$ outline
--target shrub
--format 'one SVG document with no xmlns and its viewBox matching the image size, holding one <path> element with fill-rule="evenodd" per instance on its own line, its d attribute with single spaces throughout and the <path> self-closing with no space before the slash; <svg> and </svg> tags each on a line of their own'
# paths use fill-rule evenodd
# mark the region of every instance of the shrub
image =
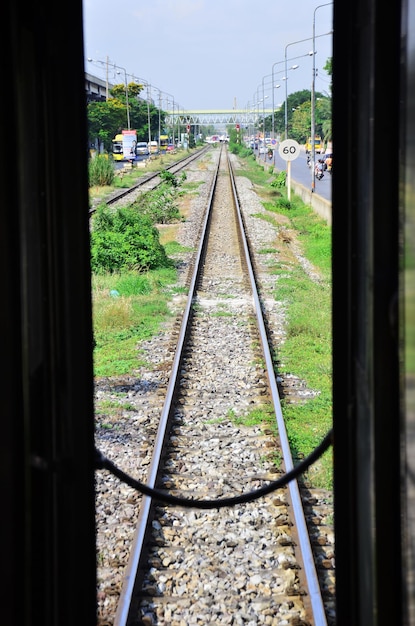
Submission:
<svg viewBox="0 0 415 626">
<path fill-rule="evenodd" d="M 92 226 L 91 239 L 91 263 L 92 271 L 97 273 L 136 270 L 137 271 L 144 271 L 161 267 L 168 267 L 171 263 L 166 254 L 164 249 L 159 240 L 159 233 L 148 216 L 139 213 L 132 207 L 121 208 L 114 212 L 110 212 L 106 206 L 98 207 Z"/>
<path fill-rule="evenodd" d="M 278 208 L 286 210 L 289 210 L 293 207 L 289 199 L 285 197 L 282 197 L 277 200 L 276 205 Z"/>
<path fill-rule="evenodd" d="M 271 187 L 278 188 L 285 188 L 286 186 L 286 171 L 281 171 L 276 177 L 274 181 L 271 183 Z"/>
<path fill-rule="evenodd" d="M 113 165 L 106 155 L 99 155 L 89 161 L 89 186 L 101 186 L 110 185 L 113 183 L 115 174 Z"/>
<path fill-rule="evenodd" d="M 179 188 L 184 180 L 186 180 L 186 175 L 184 172 L 179 179 L 172 173 L 165 170 L 160 172 L 160 176 L 163 181 L 157 188 L 146 193 L 141 194 L 137 199 L 134 205 L 139 212 L 148 216 L 154 224 L 166 224 L 180 219 L 180 214 L 175 202 L 178 195 L 180 193 Z"/>
<path fill-rule="evenodd" d="M 135 209 L 143 215 L 147 216 L 153 224 L 166 224 L 180 219 L 180 213 L 178 208 L 175 203 L 176 196 L 177 192 L 175 187 L 165 183 L 162 183 L 155 189 L 140 195 L 134 204 Z"/>
<path fill-rule="evenodd" d="M 179 185 L 179 181 L 178 181 L 176 176 L 171 172 L 167 170 L 162 170 L 160 173 L 160 177 L 163 181 L 164 182 L 169 184 L 173 186 L 173 187 L 177 187 Z"/>
</svg>

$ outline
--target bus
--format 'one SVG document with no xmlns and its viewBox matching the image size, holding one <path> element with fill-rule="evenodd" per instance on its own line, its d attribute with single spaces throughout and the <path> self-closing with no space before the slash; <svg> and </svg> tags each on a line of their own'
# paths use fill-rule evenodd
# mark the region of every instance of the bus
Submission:
<svg viewBox="0 0 415 626">
<path fill-rule="evenodd" d="M 168 135 L 160 135 L 159 139 L 160 147 L 160 152 L 164 153 L 167 152 L 167 147 L 169 143 L 169 139 Z"/>
<path fill-rule="evenodd" d="M 314 142 L 315 150 L 316 153 L 321 153 L 322 149 L 322 144 L 321 137 L 317 135 L 316 134 Z M 306 154 L 311 153 L 312 149 L 312 144 L 311 137 L 309 137 L 305 145 L 305 148 Z"/>
<path fill-rule="evenodd" d="M 121 134 L 117 134 L 112 141 L 112 155 L 114 160 L 117 161 L 121 161 L 124 159 L 123 146 L 123 135 Z"/>
</svg>

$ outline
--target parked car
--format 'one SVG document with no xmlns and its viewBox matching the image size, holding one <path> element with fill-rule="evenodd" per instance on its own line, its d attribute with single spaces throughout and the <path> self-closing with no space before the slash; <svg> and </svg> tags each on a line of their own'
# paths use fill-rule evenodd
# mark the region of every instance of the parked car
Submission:
<svg viewBox="0 0 415 626">
<path fill-rule="evenodd" d="M 136 149 L 136 154 L 139 155 L 148 155 L 149 153 L 147 142 L 137 142 Z"/>
</svg>

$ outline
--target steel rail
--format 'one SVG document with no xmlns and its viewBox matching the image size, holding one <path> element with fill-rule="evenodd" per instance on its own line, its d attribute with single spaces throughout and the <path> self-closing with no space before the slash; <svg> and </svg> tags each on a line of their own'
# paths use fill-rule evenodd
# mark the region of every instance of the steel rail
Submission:
<svg viewBox="0 0 415 626">
<path fill-rule="evenodd" d="M 160 466 L 160 462 L 170 415 L 179 377 L 179 372 L 183 356 L 183 351 L 191 319 L 191 312 L 197 284 L 202 266 L 202 262 L 206 241 L 206 235 L 210 218 L 213 198 L 218 176 L 220 161 L 220 156 L 213 179 L 209 195 L 207 207 L 202 228 L 200 242 L 196 257 L 185 310 L 183 316 L 176 351 L 174 358 L 165 400 L 155 441 L 155 445 L 146 483 L 149 487 L 154 487 Z M 142 501 L 134 539 L 114 622 L 114 626 L 126 626 L 128 620 L 137 572 L 144 544 L 146 530 L 153 498 L 144 495 Z"/>
<path fill-rule="evenodd" d="M 266 364 L 269 384 L 283 453 L 283 457 L 286 473 L 294 468 L 288 437 L 282 412 L 279 394 L 263 316 L 251 260 L 251 256 L 245 232 L 232 165 L 228 156 L 228 162 L 240 229 L 253 296 L 257 320 L 262 346 L 263 354 Z M 325 612 L 307 528 L 301 498 L 299 491 L 297 480 L 291 480 L 288 485 L 304 567 L 305 575 L 309 592 L 315 626 L 326 626 L 327 624 Z"/>
</svg>

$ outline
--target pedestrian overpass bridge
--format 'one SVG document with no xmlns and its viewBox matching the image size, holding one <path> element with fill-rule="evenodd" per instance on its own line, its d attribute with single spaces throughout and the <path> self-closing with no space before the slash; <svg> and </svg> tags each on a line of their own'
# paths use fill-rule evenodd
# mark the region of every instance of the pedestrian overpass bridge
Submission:
<svg viewBox="0 0 415 626">
<path fill-rule="evenodd" d="M 169 125 L 178 124 L 182 125 L 201 126 L 229 125 L 238 124 L 242 126 L 247 126 L 255 124 L 264 116 L 272 115 L 272 109 L 268 108 L 251 111 L 244 109 L 236 109 L 210 110 L 200 110 L 180 111 L 171 109 L 166 111 L 166 123 Z"/>
</svg>

